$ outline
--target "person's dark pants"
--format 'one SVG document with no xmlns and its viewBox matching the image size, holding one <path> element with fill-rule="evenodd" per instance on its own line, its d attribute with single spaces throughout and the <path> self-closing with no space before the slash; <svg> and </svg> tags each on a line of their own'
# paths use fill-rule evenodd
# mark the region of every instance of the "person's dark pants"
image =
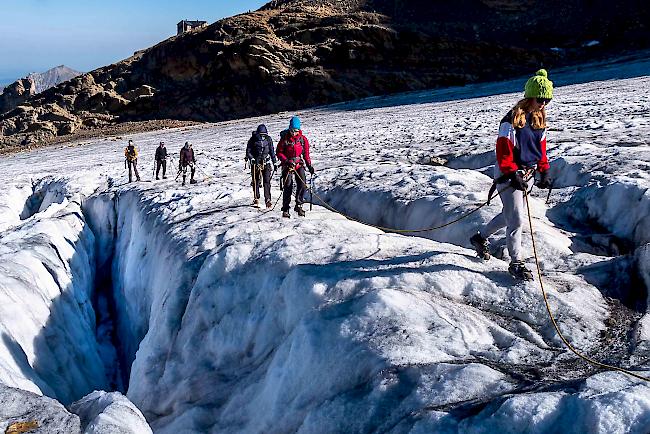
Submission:
<svg viewBox="0 0 650 434">
<path fill-rule="evenodd" d="M 190 167 L 190 181 L 191 183 L 194 179 L 195 172 L 195 168 L 194 164 L 191 163 L 187 165 L 184 165 L 181 167 L 183 180 L 182 183 L 184 185 L 186 180 L 187 168 Z"/>
<path fill-rule="evenodd" d="M 271 201 L 271 178 L 272 172 L 270 164 L 266 164 L 261 171 L 259 165 L 252 165 L 251 170 L 251 174 L 253 182 L 253 191 L 255 199 L 260 199 L 260 194 L 259 190 L 260 186 L 260 183 L 263 183 L 263 187 L 264 193 L 265 203 Z"/>
<path fill-rule="evenodd" d="M 156 160 L 156 179 L 160 178 L 159 177 L 160 168 L 162 167 L 163 177 L 167 176 L 166 175 L 166 160 L 164 159 L 162 160 Z"/>
<path fill-rule="evenodd" d="M 128 170 L 129 182 L 132 182 L 132 171 L 134 172 L 137 181 L 140 181 L 139 172 L 138 174 L 137 165 L 137 159 L 132 161 L 128 160 L 127 159 L 128 165 Z"/>
<path fill-rule="evenodd" d="M 288 169 L 283 169 L 282 174 L 282 178 L 284 183 L 283 188 L 283 202 L 282 211 L 289 211 L 292 193 L 293 191 L 293 179 L 295 176 L 296 186 L 296 205 L 302 205 L 304 202 L 304 194 L 306 189 L 306 185 L 300 179 L 306 180 L 306 176 L 304 168 L 301 166 L 294 172 L 289 172 Z"/>
</svg>

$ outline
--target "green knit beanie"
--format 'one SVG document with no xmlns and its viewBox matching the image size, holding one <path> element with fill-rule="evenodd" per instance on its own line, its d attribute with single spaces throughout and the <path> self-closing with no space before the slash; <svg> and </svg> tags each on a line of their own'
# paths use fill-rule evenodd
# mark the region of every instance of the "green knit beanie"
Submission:
<svg viewBox="0 0 650 434">
<path fill-rule="evenodd" d="M 544 98 L 553 99 L 553 82 L 548 79 L 548 72 L 544 69 L 539 69 L 534 76 L 529 79 L 528 80 L 525 85 L 525 98 Z"/>
</svg>

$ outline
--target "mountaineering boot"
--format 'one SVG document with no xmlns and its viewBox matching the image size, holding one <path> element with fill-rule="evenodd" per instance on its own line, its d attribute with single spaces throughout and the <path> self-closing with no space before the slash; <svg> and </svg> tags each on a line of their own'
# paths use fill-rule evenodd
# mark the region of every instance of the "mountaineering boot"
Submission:
<svg viewBox="0 0 650 434">
<path fill-rule="evenodd" d="M 259 199 L 254 199 L 253 202 L 253 206 L 259 206 Z"/>
<path fill-rule="evenodd" d="M 197 184 L 197 181 L 195 179 L 191 178 L 190 180 L 190 184 Z"/>
<path fill-rule="evenodd" d="M 267 201 L 266 204 L 265 203 L 267 209 L 273 208 L 272 207 L 272 203 L 271 201 Z"/>
<path fill-rule="evenodd" d="M 159 180 L 159 177 L 157 175 L 156 180 Z"/>
<path fill-rule="evenodd" d="M 290 215 L 288 211 L 283 211 L 282 216 L 284 218 L 290 218 Z"/>
<path fill-rule="evenodd" d="M 184 175 L 182 178 L 182 186 L 185 186 L 186 181 L 186 177 Z"/>
<path fill-rule="evenodd" d="M 529 281 L 533 281 L 533 276 L 531 271 L 526 268 L 525 264 L 521 261 L 512 261 L 508 269 L 509 273 L 517 280 Z"/>
<path fill-rule="evenodd" d="M 470 238 L 470 243 L 475 249 L 477 253 L 478 257 L 484 260 L 489 260 L 490 258 L 489 244 L 488 240 L 484 238 L 478 232 Z"/>
<path fill-rule="evenodd" d="M 302 210 L 302 206 L 297 204 L 298 205 L 295 205 L 294 209 L 298 214 L 299 216 L 304 217 L 305 217 L 305 213 L 303 209 Z"/>
<path fill-rule="evenodd" d="M 163 177 L 163 179 L 167 179 L 167 176 L 163 175 L 162 179 Z"/>
</svg>

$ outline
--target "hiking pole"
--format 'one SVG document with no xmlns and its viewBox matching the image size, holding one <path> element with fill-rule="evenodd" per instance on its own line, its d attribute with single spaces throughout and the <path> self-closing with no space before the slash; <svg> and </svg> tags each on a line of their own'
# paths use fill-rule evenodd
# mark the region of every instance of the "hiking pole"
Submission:
<svg viewBox="0 0 650 434">
<path fill-rule="evenodd" d="M 152 177 L 155 178 L 156 162 L 156 160 L 154 160 L 153 164 L 153 168 Z"/>
<path fill-rule="evenodd" d="M 309 188 L 310 194 L 310 205 L 309 209 L 311 213 L 313 206 L 313 197 L 314 181 L 314 177 L 312 174 L 310 177 L 310 190 Z"/>
<path fill-rule="evenodd" d="M 551 183 L 550 181 L 548 187 L 548 192 L 545 204 L 549 205 L 551 195 L 554 185 L 553 181 L 551 179 Z"/>
</svg>

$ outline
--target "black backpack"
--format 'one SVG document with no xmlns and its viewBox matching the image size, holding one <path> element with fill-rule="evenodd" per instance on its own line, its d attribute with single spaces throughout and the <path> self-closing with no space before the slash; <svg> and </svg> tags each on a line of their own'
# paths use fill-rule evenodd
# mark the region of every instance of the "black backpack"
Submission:
<svg viewBox="0 0 650 434">
<path fill-rule="evenodd" d="M 263 162 L 268 158 L 270 150 L 269 141 L 269 137 L 263 134 L 253 133 L 253 143 L 251 148 L 251 152 L 256 161 Z"/>
</svg>

